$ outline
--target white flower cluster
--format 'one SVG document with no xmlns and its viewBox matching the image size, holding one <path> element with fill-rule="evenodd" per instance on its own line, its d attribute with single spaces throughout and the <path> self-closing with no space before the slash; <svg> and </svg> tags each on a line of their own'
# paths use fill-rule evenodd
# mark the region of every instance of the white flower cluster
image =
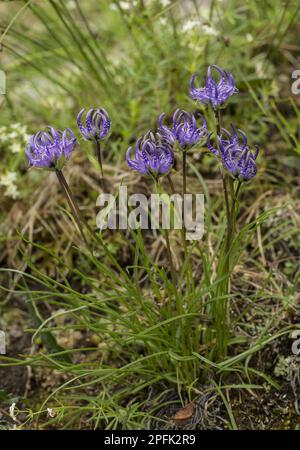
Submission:
<svg viewBox="0 0 300 450">
<path fill-rule="evenodd" d="M 4 126 L 0 127 L 0 145 L 3 143 L 8 145 L 11 152 L 15 154 L 20 153 L 23 149 L 28 140 L 30 135 L 27 132 L 27 126 L 19 123 L 14 123 L 10 127 Z"/>
<path fill-rule="evenodd" d="M 4 174 L 0 176 L 0 185 L 6 188 L 4 194 L 6 196 L 10 197 L 14 199 L 18 198 L 19 194 L 18 189 L 16 184 L 17 174 L 18 173 L 11 171 L 9 171 Z"/>
<path fill-rule="evenodd" d="M 185 33 L 195 29 L 198 28 L 199 32 L 202 34 L 210 36 L 216 36 L 218 35 L 218 31 L 211 26 L 201 23 L 199 20 L 191 19 L 184 22 L 182 27 L 182 31 Z"/>
<path fill-rule="evenodd" d="M 120 8 L 123 10 L 128 11 L 132 8 L 136 6 L 137 2 L 135 1 L 123 1 L 121 0 L 119 3 Z M 110 9 L 113 10 L 118 10 L 118 9 L 115 3 L 111 3 L 110 5 Z"/>
<path fill-rule="evenodd" d="M 138 3 L 137 0 L 125 1 L 121 1 L 123 0 L 119 1 L 119 5 L 123 11 L 130 11 L 130 9 L 134 8 L 137 4 Z M 160 0 L 160 3 L 163 8 L 165 8 L 171 4 L 171 0 Z M 115 3 L 111 3 L 110 5 L 110 9 L 112 10 L 116 10 L 118 9 Z M 147 4 L 152 2 L 146 2 L 146 6 Z"/>
</svg>

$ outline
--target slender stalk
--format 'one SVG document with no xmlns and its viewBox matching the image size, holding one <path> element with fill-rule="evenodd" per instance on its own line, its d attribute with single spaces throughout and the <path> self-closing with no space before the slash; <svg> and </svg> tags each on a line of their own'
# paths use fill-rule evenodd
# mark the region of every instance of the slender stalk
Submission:
<svg viewBox="0 0 300 450">
<path fill-rule="evenodd" d="M 183 227 L 181 230 L 181 234 L 182 246 L 184 250 L 184 256 L 186 259 L 188 250 L 187 247 L 185 232 L 184 225 L 183 223 Z M 173 195 L 177 193 L 176 192 L 173 181 L 169 173 L 167 176 L 171 191 Z M 187 286 L 189 282 L 189 278 L 187 273 Z"/>
<path fill-rule="evenodd" d="M 236 207 L 241 186 L 241 181 L 239 181 L 235 190 L 234 187 L 234 181 L 230 178 L 231 194 L 231 203 L 229 207 L 229 212 L 227 222 L 227 229 L 224 247 L 224 249 L 220 256 L 220 269 L 218 273 L 219 276 L 224 279 L 220 284 L 217 290 L 217 296 L 224 296 L 224 300 L 220 300 L 220 304 L 216 310 L 217 311 L 215 319 L 216 321 L 217 345 L 217 354 L 219 359 L 223 359 L 227 354 L 227 344 L 229 333 L 230 320 L 228 302 L 229 304 L 228 296 L 230 293 L 230 272 L 231 268 L 230 263 L 230 254 L 232 242 L 236 229 L 236 222 L 237 212 Z"/>
<path fill-rule="evenodd" d="M 185 195 L 187 192 L 187 151 L 183 149 L 182 156 L 182 186 L 183 208 L 183 220 L 184 218 L 183 225 L 182 233 L 183 241 L 183 245 L 184 249 L 185 259 L 189 257 L 188 254 L 188 248 L 186 238 L 185 216 Z M 190 291 L 191 279 L 189 278 L 193 275 L 190 272 L 190 264 L 186 273 L 186 280 L 188 293 Z"/>
<path fill-rule="evenodd" d="M 83 231 L 83 227 L 84 221 L 82 217 L 81 213 L 78 207 L 75 199 L 61 170 L 56 170 L 56 174 L 59 182 L 62 188 L 64 194 L 67 200 L 72 212 L 74 218 L 76 222 L 82 237 L 88 249 L 90 250 L 87 240 Z"/>
<path fill-rule="evenodd" d="M 102 190 L 104 191 L 104 177 L 102 161 L 102 154 L 100 142 L 99 140 L 96 140 L 95 146 L 96 152 L 96 154 L 100 170 L 101 175 L 100 182 Z"/>
<path fill-rule="evenodd" d="M 229 198 L 228 183 L 228 178 L 222 169 L 221 170 L 222 181 L 223 187 L 224 195 L 226 210 L 227 226 L 227 230 L 226 247 L 231 244 L 230 243 L 230 235 L 229 231 L 230 227 L 229 225 L 231 221 L 231 211 Z M 219 153 L 220 153 L 219 145 L 218 136 L 221 132 L 221 116 L 220 109 L 216 110 L 214 110 L 215 119 L 217 136 L 216 137 L 217 145 Z"/>
<path fill-rule="evenodd" d="M 167 229 L 165 229 L 164 232 L 166 242 L 168 257 L 170 266 L 171 276 L 174 287 L 175 293 L 177 292 L 177 284 L 175 268 L 173 262 L 169 237 L 169 233 Z"/>
<path fill-rule="evenodd" d="M 214 110 L 216 124 L 216 128 L 217 134 L 220 134 L 221 130 L 221 114 L 220 109 L 216 109 L 218 110 Z"/>
<path fill-rule="evenodd" d="M 185 228 L 183 223 L 183 225 L 182 233 L 182 244 L 186 255 L 187 251 L 187 246 L 185 232 Z M 168 183 L 169 183 L 172 194 L 176 194 L 176 192 L 173 181 L 170 175 L 170 174 L 167 175 Z M 183 212 L 184 210 L 184 194 L 183 196 Z"/>
<path fill-rule="evenodd" d="M 170 268 L 171 277 L 174 289 L 175 299 L 176 297 L 176 302 L 178 303 L 177 282 L 176 272 L 175 269 L 173 261 L 170 243 L 169 237 L 169 233 L 167 229 L 164 230 L 164 235 L 166 243 L 168 257 Z M 161 191 L 159 181 L 156 179 L 154 179 L 155 185 L 156 190 L 159 195 Z"/>
<path fill-rule="evenodd" d="M 170 174 L 167 174 L 167 179 L 171 189 L 172 194 L 175 194 L 176 193 L 174 185 L 172 178 Z"/>
<path fill-rule="evenodd" d="M 183 206 L 183 210 L 185 213 L 185 203 L 186 185 L 186 174 L 187 176 L 186 169 L 186 153 L 185 149 L 182 153 L 182 188 Z M 184 232 L 184 236 L 186 237 L 186 233 L 185 224 L 183 228 Z"/>
<path fill-rule="evenodd" d="M 217 344 L 216 349 L 217 358 L 221 360 L 227 355 L 227 344 L 229 332 L 228 301 L 230 278 L 230 249 L 234 230 L 233 217 L 232 213 L 234 208 L 233 201 L 233 180 L 227 176 L 221 168 L 221 172 L 226 210 L 226 223 L 227 221 L 226 235 L 223 250 L 220 255 L 218 271 L 218 275 L 222 280 L 218 285 L 216 297 L 225 297 L 214 305 L 213 312 L 216 331 Z M 218 151 L 220 152 L 218 137 L 221 133 L 221 116 L 219 108 L 217 111 L 214 111 L 217 136 L 216 136 Z"/>
<path fill-rule="evenodd" d="M 237 202 L 240 191 L 242 184 L 241 180 L 240 182 L 239 180 L 238 183 L 236 190 L 234 194 L 234 202 L 233 206 L 235 206 L 236 202 Z"/>
<path fill-rule="evenodd" d="M 223 186 L 224 196 L 226 209 L 227 223 L 230 221 L 230 213 L 229 196 L 227 182 L 227 178 L 223 171 L 223 169 L 221 173 L 222 178 L 222 182 Z"/>
<path fill-rule="evenodd" d="M 183 222 L 183 227 L 181 231 L 182 245 L 182 246 L 184 250 L 184 259 L 189 258 L 186 237 L 186 231 L 184 223 Z M 191 284 L 193 284 L 192 274 L 190 265 L 190 261 L 189 259 L 188 269 L 187 267 L 186 276 L 186 281 L 188 289 L 189 291 L 190 289 Z M 176 194 L 176 193 L 172 179 L 170 175 L 168 173 L 167 177 L 171 190 L 172 194 Z M 183 204 L 183 212 L 184 210 L 184 202 Z M 184 196 L 183 198 L 183 203 L 184 201 Z M 183 189 L 186 190 L 186 187 Z"/>
<path fill-rule="evenodd" d="M 225 201 L 227 220 L 227 225 L 230 221 L 230 214 L 229 195 L 227 181 L 228 181 L 226 175 L 222 169 L 221 172 L 223 187 Z M 217 146 L 220 153 L 218 138 L 218 134 L 219 136 L 221 132 L 221 113 L 219 108 L 218 110 L 214 110 L 215 119 L 217 136 L 216 135 Z"/>
<path fill-rule="evenodd" d="M 124 276 L 129 283 L 130 279 L 124 270 L 120 265 L 116 259 L 111 253 L 103 242 L 101 238 L 96 234 L 82 216 L 81 212 L 78 207 L 75 199 L 61 170 L 56 170 L 56 174 L 61 186 L 65 196 L 71 209 L 73 216 L 77 224 L 80 231 L 82 237 L 89 251 L 93 254 L 93 252 L 90 247 L 83 231 L 83 226 L 85 226 L 88 231 L 90 236 L 95 242 L 99 243 L 106 254 L 110 259 L 114 265 Z"/>
<path fill-rule="evenodd" d="M 239 179 L 235 192 L 233 189 L 233 197 L 231 213 L 232 222 L 232 233 L 235 233 L 236 229 L 236 219 L 237 213 L 236 209 L 239 196 L 241 187 L 242 185 L 242 183 Z"/>
</svg>

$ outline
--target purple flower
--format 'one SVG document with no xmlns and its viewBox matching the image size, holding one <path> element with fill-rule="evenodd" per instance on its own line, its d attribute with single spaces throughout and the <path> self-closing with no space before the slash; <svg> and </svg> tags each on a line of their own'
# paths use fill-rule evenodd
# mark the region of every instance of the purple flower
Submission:
<svg viewBox="0 0 300 450">
<path fill-rule="evenodd" d="M 207 75 L 204 79 L 205 85 L 203 88 L 196 88 L 195 83 L 196 73 L 192 76 L 190 84 L 190 96 L 195 100 L 199 101 L 205 105 L 211 104 L 214 110 L 216 109 L 224 103 L 225 103 L 230 96 L 238 92 L 237 88 L 234 85 L 234 80 L 230 72 L 223 70 L 216 65 L 208 66 Z M 212 67 L 218 72 L 220 77 L 217 82 L 211 75 Z"/>
<path fill-rule="evenodd" d="M 195 116 L 194 115 L 183 110 L 177 109 L 173 116 L 173 125 L 171 130 L 164 125 L 163 124 L 163 120 L 165 116 L 165 113 L 162 113 L 159 119 L 160 130 L 163 136 L 173 142 L 177 140 L 179 144 L 182 149 L 192 146 L 196 144 L 200 141 L 202 137 L 206 135 L 207 131 L 207 125 L 205 119 L 201 115 L 202 123 L 201 127 L 198 127 Z"/>
<path fill-rule="evenodd" d="M 138 139 L 135 146 L 134 159 L 131 158 L 132 146 L 127 150 L 126 157 L 128 166 L 141 174 L 146 174 L 154 176 L 155 178 L 168 172 L 172 167 L 174 163 L 174 155 L 172 143 L 168 140 L 158 133 L 155 136 L 152 132 L 148 132 L 146 135 Z"/>
<path fill-rule="evenodd" d="M 68 160 L 76 144 L 76 139 L 72 131 L 68 128 L 63 131 L 57 130 L 49 126 L 49 131 L 40 131 L 35 135 L 30 136 L 26 149 L 26 154 L 30 166 L 41 168 L 46 168 L 54 170 L 62 168 L 66 160 Z"/>
<path fill-rule="evenodd" d="M 82 117 L 85 111 L 84 107 L 78 114 L 77 119 L 78 126 L 82 135 L 85 140 L 95 141 L 99 141 L 103 139 L 108 135 L 111 125 L 111 121 L 109 116 L 105 109 L 91 109 L 87 112 L 85 120 L 85 127 L 82 123 Z"/>
<path fill-rule="evenodd" d="M 245 134 L 242 130 L 238 129 L 242 139 L 240 139 L 236 130 L 233 124 L 231 124 L 232 134 L 225 129 L 222 129 L 223 135 L 217 136 L 218 142 L 218 148 L 213 147 L 210 143 L 210 134 L 207 141 L 207 146 L 211 152 L 221 159 L 224 168 L 230 172 L 233 176 L 241 181 L 246 181 L 252 179 L 257 173 L 256 161 L 258 154 L 258 146 L 255 146 L 255 151 L 250 150 L 247 142 L 247 138 Z"/>
</svg>

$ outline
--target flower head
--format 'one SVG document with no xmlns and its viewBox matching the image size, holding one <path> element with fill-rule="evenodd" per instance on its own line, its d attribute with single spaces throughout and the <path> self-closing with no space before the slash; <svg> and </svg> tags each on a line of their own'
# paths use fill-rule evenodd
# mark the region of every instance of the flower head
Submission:
<svg viewBox="0 0 300 450">
<path fill-rule="evenodd" d="M 160 131 L 165 138 L 175 142 L 176 139 L 183 150 L 188 147 L 196 144 L 200 141 L 202 137 L 206 135 L 207 131 L 207 125 L 205 119 L 201 115 L 202 123 L 201 127 L 198 127 L 196 119 L 194 115 L 183 110 L 177 109 L 173 116 L 173 125 L 171 130 L 164 125 L 163 126 L 163 121 L 165 114 L 163 112 L 159 118 Z"/>
<path fill-rule="evenodd" d="M 90 109 L 87 113 L 85 119 L 85 127 L 82 123 L 82 117 L 85 111 L 84 107 L 78 114 L 77 119 L 78 126 L 82 135 L 85 140 L 95 141 L 99 141 L 103 139 L 108 135 L 111 125 L 111 121 L 109 115 L 105 109 Z"/>
<path fill-rule="evenodd" d="M 211 152 L 221 159 L 224 168 L 230 172 L 232 176 L 242 181 L 246 181 L 252 179 L 257 173 L 256 161 L 258 154 L 258 147 L 255 145 L 255 151 L 250 150 L 247 142 L 247 138 L 243 130 L 237 129 L 243 139 L 240 140 L 237 132 L 233 124 L 231 124 L 232 134 L 225 129 L 222 129 L 223 135 L 217 136 L 218 142 L 218 148 L 212 147 L 209 135 L 207 142 L 207 146 Z"/>
<path fill-rule="evenodd" d="M 46 168 L 54 170 L 62 168 L 66 160 L 68 160 L 76 144 L 76 139 L 72 131 L 68 128 L 63 131 L 57 130 L 49 126 L 49 131 L 40 131 L 35 135 L 31 135 L 28 143 L 26 147 L 26 154 L 30 166 L 41 168 Z"/>
<path fill-rule="evenodd" d="M 192 76 L 190 84 L 190 96 L 195 100 L 199 101 L 205 105 L 211 104 L 214 110 L 216 109 L 224 103 L 226 102 L 229 97 L 238 91 L 234 84 L 234 80 L 230 72 L 224 70 L 215 65 L 208 66 L 207 75 L 204 79 L 205 85 L 203 88 L 196 88 L 195 83 L 196 73 Z M 213 78 L 211 74 L 212 68 L 216 70 L 219 74 L 219 80 L 217 81 Z"/>
<path fill-rule="evenodd" d="M 126 157 L 128 166 L 141 174 L 146 174 L 154 176 L 155 178 L 168 172 L 172 167 L 174 163 L 174 155 L 172 143 L 157 132 L 155 136 L 152 132 L 148 132 L 146 135 L 138 139 L 135 146 L 134 159 L 131 158 L 132 146 L 127 150 Z"/>
</svg>

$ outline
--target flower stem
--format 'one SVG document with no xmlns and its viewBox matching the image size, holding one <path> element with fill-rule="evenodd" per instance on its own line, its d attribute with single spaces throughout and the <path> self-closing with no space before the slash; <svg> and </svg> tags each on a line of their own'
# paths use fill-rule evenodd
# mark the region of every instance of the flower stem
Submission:
<svg viewBox="0 0 300 450">
<path fill-rule="evenodd" d="M 189 257 L 188 252 L 188 248 L 186 238 L 185 216 L 186 215 L 185 206 L 185 195 L 187 192 L 187 151 L 183 149 L 182 156 L 182 187 L 183 209 L 183 227 L 182 232 L 183 240 L 183 244 L 185 259 Z M 189 263 L 186 273 L 186 275 L 187 291 L 190 292 L 191 280 L 192 275 L 190 265 Z"/>
<path fill-rule="evenodd" d="M 177 285 L 176 274 L 172 256 L 170 243 L 169 238 L 169 233 L 167 229 L 165 229 L 164 232 L 166 242 L 168 257 L 170 266 L 171 276 L 174 287 L 175 293 L 177 293 Z"/>
<path fill-rule="evenodd" d="M 221 131 L 221 113 L 219 108 L 216 110 L 214 110 L 215 119 L 216 123 L 216 130 L 218 135 L 220 135 Z"/>
<path fill-rule="evenodd" d="M 174 185 L 172 178 L 170 174 L 167 174 L 167 179 L 171 189 L 172 194 L 175 194 L 176 193 Z"/>
<path fill-rule="evenodd" d="M 215 323 L 217 344 L 215 350 L 218 360 L 223 360 L 227 353 L 227 345 L 229 334 L 229 327 L 230 323 L 229 316 L 229 303 L 230 269 L 230 251 L 234 230 L 234 216 L 233 212 L 234 208 L 233 184 L 233 180 L 226 175 L 221 167 L 221 172 L 226 210 L 226 223 L 227 221 L 226 235 L 223 249 L 220 255 L 218 267 L 218 276 L 221 280 L 218 284 L 216 295 L 216 297 L 221 298 L 215 302 L 213 309 L 213 318 Z M 214 111 L 216 130 L 216 138 L 218 151 L 220 156 L 220 147 L 218 137 L 221 133 L 221 118 L 220 109 Z"/>
<path fill-rule="evenodd" d="M 104 191 L 104 175 L 102 161 L 102 154 L 100 142 L 97 138 L 95 145 L 96 150 L 96 154 L 100 170 L 101 175 L 100 182 L 102 190 Z"/>
<path fill-rule="evenodd" d="M 84 221 L 82 217 L 81 213 L 78 207 L 75 199 L 61 170 L 57 169 L 56 171 L 56 175 L 61 186 L 64 194 L 67 200 L 71 210 L 74 218 L 77 224 L 78 228 L 85 243 L 89 250 L 89 246 L 87 240 L 83 231 L 83 227 Z"/>
<path fill-rule="evenodd" d="M 83 231 L 83 226 L 85 226 L 88 232 L 91 239 L 95 242 L 101 245 L 102 248 L 111 261 L 128 282 L 130 282 L 129 278 L 126 272 L 120 265 L 116 259 L 111 253 L 100 237 L 96 234 L 87 222 L 83 219 L 81 212 L 78 207 L 75 199 L 61 170 L 56 170 L 56 174 L 69 205 L 82 237 L 90 253 L 93 255 L 93 250 L 91 250 L 87 240 Z"/>
<path fill-rule="evenodd" d="M 172 282 L 174 289 L 174 293 L 177 304 L 178 303 L 177 282 L 176 272 L 175 269 L 173 261 L 170 243 L 169 237 L 169 233 L 167 229 L 164 230 L 164 235 L 166 243 L 168 257 Z M 161 191 L 160 185 L 158 180 L 154 179 L 156 191 L 160 195 Z"/>
</svg>

